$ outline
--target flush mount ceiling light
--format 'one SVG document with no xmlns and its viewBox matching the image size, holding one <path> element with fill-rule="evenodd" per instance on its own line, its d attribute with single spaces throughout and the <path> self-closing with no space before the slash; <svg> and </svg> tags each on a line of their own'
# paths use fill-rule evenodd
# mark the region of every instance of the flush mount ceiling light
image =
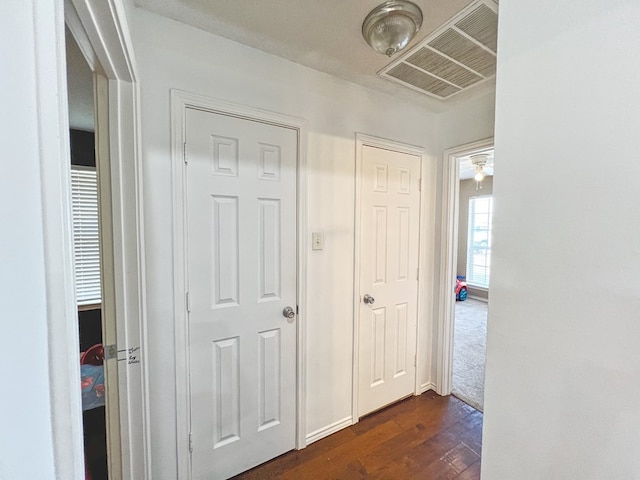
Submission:
<svg viewBox="0 0 640 480">
<path fill-rule="evenodd" d="M 412 2 L 404 0 L 386 1 L 371 11 L 364 20 L 362 27 L 362 34 L 369 45 L 377 52 L 390 56 L 405 48 L 421 27 L 423 17 L 420 8 Z"/>
</svg>

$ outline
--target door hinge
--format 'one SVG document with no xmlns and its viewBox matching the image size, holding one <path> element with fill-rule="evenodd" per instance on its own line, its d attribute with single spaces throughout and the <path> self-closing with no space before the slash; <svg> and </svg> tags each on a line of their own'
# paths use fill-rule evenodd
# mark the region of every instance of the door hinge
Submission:
<svg viewBox="0 0 640 480">
<path fill-rule="evenodd" d="M 416 272 L 416 280 L 420 281 L 419 280 L 419 267 L 417 267 Z"/>
<path fill-rule="evenodd" d="M 187 156 L 187 144 L 185 141 L 183 144 L 183 160 L 186 165 L 188 163 Z"/>
<path fill-rule="evenodd" d="M 296 305 L 296 315 L 300 314 L 299 313 L 299 307 L 300 306 Z"/>
<path fill-rule="evenodd" d="M 185 298 L 186 304 L 186 311 L 189 313 L 191 309 L 190 300 L 190 293 L 188 292 L 186 292 L 186 300 Z"/>
<path fill-rule="evenodd" d="M 418 190 L 421 191 L 421 178 L 419 178 L 418 186 Z"/>
<path fill-rule="evenodd" d="M 109 360 L 112 359 L 117 358 L 117 347 L 114 343 L 110 345 L 104 345 L 104 353 L 103 355 L 105 360 Z"/>
<path fill-rule="evenodd" d="M 414 367 L 417 367 L 417 354 L 414 354 Z"/>
<path fill-rule="evenodd" d="M 193 433 L 189 432 L 188 440 L 189 448 L 189 452 L 192 453 L 193 451 L 193 445 L 192 434 Z"/>
</svg>

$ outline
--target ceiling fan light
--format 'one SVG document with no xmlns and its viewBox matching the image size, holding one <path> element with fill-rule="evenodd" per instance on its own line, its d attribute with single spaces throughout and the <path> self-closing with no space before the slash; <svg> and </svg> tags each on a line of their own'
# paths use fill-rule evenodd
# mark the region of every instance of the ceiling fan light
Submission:
<svg viewBox="0 0 640 480">
<path fill-rule="evenodd" d="M 469 157 L 473 165 L 480 166 L 485 166 L 488 162 L 491 157 L 492 156 L 486 153 L 482 153 L 480 154 L 476 154 L 472 155 Z"/>
<path fill-rule="evenodd" d="M 363 36 L 369 45 L 377 52 L 390 56 L 405 48 L 421 27 L 423 17 L 420 8 L 412 2 L 404 0 L 396 0 L 383 3 L 370 12 L 363 22 L 362 31 Z"/>
<path fill-rule="evenodd" d="M 484 174 L 481 168 L 477 170 L 475 175 L 474 178 L 475 181 L 480 182 L 484 179 Z"/>
</svg>

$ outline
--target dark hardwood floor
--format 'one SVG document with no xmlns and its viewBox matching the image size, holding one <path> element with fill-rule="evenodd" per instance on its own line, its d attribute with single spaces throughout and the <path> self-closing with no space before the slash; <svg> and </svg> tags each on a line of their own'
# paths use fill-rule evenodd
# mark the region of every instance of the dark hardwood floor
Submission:
<svg viewBox="0 0 640 480">
<path fill-rule="evenodd" d="M 293 451 L 235 477 L 235 480 L 263 480 L 268 479 L 309 480 L 348 479 L 433 480 L 437 479 L 476 480 L 480 479 L 480 464 L 482 425 L 483 417 L 481 413 L 453 396 L 441 397 L 430 391 L 419 396 L 409 398 L 364 418 L 358 423 L 312 444 L 300 451 Z"/>
</svg>

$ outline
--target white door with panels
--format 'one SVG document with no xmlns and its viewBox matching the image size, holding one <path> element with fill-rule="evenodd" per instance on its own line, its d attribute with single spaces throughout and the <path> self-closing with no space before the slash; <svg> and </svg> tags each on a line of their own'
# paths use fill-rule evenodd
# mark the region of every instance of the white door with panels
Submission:
<svg viewBox="0 0 640 480">
<path fill-rule="evenodd" d="M 360 182 L 359 287 L 359 343 L 358 416 L 365 415 L 415 392 L 415 371 L 418 283 L 420 186 L 421 156 L 364 145 L 362 149 Z"/>
<path fill-rule="evenodd" d="M 187 214 L 186 226 L 188 299 L 191 470 L 193 479 L 216 479 L 227 478 L 295 448 L 296 402 L 296 229 L 297 131 L 284 127 L 188 108 L 186 116 L 186 143 L 185 147 Z"/>
</svg>

